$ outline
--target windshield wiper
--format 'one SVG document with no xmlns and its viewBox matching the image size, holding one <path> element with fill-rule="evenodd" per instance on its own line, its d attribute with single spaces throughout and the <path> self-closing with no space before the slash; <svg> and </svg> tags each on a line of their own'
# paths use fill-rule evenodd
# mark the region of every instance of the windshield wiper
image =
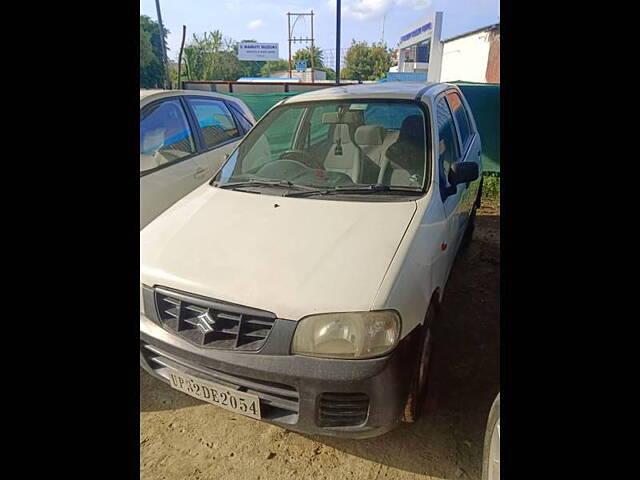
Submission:
<svg viewBox="0 0 640 480">
<path fill-rule="evenodd" d="M 259 179 L 250 179 L 252 180 L 245 181 L 231 182 L 223 184 L 215 183 L 213 185 L 223 189 L 230 189 L 235 190 L 236 188 L 260 186 L 277 187 L 281 187 L 289 189 L 296 189 L 298 193 L 311 193 L 317 191 L 316 188 L 304 185 L 294 183 L 284 179 L 279 180 Z M 283 196 L 288 196 L 290 192 L 288 191 L 283 194 Z"/>
<path fill-rule="evenodd" d="M 418 188 L 412 188 L 394 187 L 382 184 L 369 184 L 367 185 L 343 185 L 328 189 L 321 189 L 310 191 L 294 192 L 283 195 L 292 197 L 297 196 L 325 195 L 338 194 L 373 194 L 381 192 L 402 193 L 417 195 L 421 194 L 422 190 Z"/>
<path fill-rule="evenodd" d="M 223 189 L 228 188 L 232 189 L 237 187 L 250 186 L 276 186 L 291 187 L 295 185 L 287 180 L 270 180 L 250 179 L 252 180 L 244 181 L 231 182 L 223 184 L 215 183 L 213 185 Z"/>
</svg>

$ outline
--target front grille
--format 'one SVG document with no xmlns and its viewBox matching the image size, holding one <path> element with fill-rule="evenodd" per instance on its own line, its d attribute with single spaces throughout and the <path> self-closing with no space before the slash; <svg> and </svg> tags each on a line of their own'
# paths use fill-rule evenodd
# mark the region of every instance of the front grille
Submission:
<svg viewBox="0 0 640 480">
<path fill-rule="evenodd" d="M 355 426 L 363 424 L 367 420 L 369 405 L 369 397 L 363 393 L 323 393 L 320 398 L 319 415 L 319 425 L 323 427 L 332 427 Z"/>
<path fill-rule="evenodd" d="M 156 287 L 155 294 L 155 301 L 160 323 L 165 327 L 191 342 L 201 346 L 219 349 L 246 351 L 257 351 L 263 346 L 275 322 L 275 315 L 269 312 L 201 297 L 197 297 Z"/>
<path fill-rule="evenodd" d="M 291 386 L 273 382 L 230 374 L 188 361 L 167 352 L 151 344 L 141 341 L 141 351 L 145 361 L 155 373 L 169 383 L 169 375 L 172 370 L 182 372 L 197 378 L 210 381 L 238 391 L 259 396 L 261 414 L 261 418 L 288 424 L 294 424 L 298 422 L 299 398 L 297 390 Z"/>
</svg>

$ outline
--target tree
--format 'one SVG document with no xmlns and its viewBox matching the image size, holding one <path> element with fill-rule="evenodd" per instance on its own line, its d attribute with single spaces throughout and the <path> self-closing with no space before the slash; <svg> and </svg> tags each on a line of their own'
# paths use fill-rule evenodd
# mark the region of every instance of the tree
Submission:
<svg viewBox="0 0 640 480">
<path fill-rule="evenodd" d="M 309 48 L 304 48 L 297 50 L 292 58 L 292 68 L 296 67 L 295 66 L 295 62 L 299 61 L 306 60 L 307 64 L 307 67 L 311 67 L 311 54 L 312 50 L 310 46 Z M 324 63 L 323 64 L 324 59 L 322 50 L 314 46 L 313 48 L 313 52 L 314 68 L 318 68 L 323 67 Z"/>
<path fill-rule="evenodd" d="M 366 80 L 377 80 L 386 76 L 391 66 L 391 51 L 383 43 L 373 43 L 370 47 L 366 41 L 360 42 L 353 41 L 345 56 L 345 66 L 341 71 L 341 79 Z"/>
<path fill-rule="evenodd" d="M 237 43 L 230 39 L 224 39 L 221 32 L 217 30 L 212 32 L 205 32 L 201 38 L 195 33 L 191 41 L 184 49 L 184 55 L 186 66 L 186 75 L 188 80 L 235 80 L 239 77 L 246 75 L 249 70 L 237 57 Z"/>
<path fill-rule="evenodd" d="M 282 59 L 277 59 L 279 60 L 265 62 L 265 63 L 260 70 L 260 76 L 271 76 L 272 72 L 281 71 L 288 71 L 289 67 L 289 61 Z"/>
<path fill-rule="evenodd" d="M 152 62 L 155 57 L 150 39 L 151 37 L 149 33 L 143 29 L 141 24 L 140 29 L 140 68 L 143 68 L 147 66 Z"/>
<path fill-rule="evenodd" d="M 146 15 L 140 15 L 140 30 L 141 34 L 140 47 L 140 88 L 156 88 L 163 87 L 165 75 L 162 60 L 163 56 L 162 51 L 163 44 L 161 38 L 159 24 Z M 143 36 L 148 39 L 150 43 L 152 56 L 146 56 L 143 60 L 143 53 L 144 43 Z M 165 29 L 164 45 L 166 46 L 166 37 L 170 31 Z"/>
<path fill-rule="evenodd" d="M 336 72 L 332 68 L 326 67 L 320 67 L 319 70 L 321 70 L 325 72 L 326 74 L 326 80 L 335 80 L 336 78 Z"/>
</svg>

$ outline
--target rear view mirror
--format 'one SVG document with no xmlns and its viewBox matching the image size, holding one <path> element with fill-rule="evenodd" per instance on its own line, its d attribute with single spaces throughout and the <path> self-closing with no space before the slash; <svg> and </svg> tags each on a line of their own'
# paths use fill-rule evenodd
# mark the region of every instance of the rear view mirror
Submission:
<svg viewBox="0 0 640 480">
<path fill-rule="evenodd" d="M 459 184 L 468 183 L 479 178 L 479 167 L 477 163 L 472 161 L 467 162 L 457 162 L 451 165 L 451 169 L 449 175 L 449 182 L 452 186 L 456 186 Z"/>
</svg>

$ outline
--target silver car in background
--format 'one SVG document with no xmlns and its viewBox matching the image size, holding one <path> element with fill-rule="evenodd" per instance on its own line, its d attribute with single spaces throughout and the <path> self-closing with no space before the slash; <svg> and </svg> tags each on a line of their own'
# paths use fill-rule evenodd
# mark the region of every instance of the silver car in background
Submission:
<svg viewBox="0 0 640 480">
<path fill-rule="evenodd" d="M 223 163 L 228 155 L 255 123 L 255 117 L 243 101 L 223 94 L 191 90 L 140 90 L 140 230 L 177 201 L 212 177 Z"/>
</svg>

